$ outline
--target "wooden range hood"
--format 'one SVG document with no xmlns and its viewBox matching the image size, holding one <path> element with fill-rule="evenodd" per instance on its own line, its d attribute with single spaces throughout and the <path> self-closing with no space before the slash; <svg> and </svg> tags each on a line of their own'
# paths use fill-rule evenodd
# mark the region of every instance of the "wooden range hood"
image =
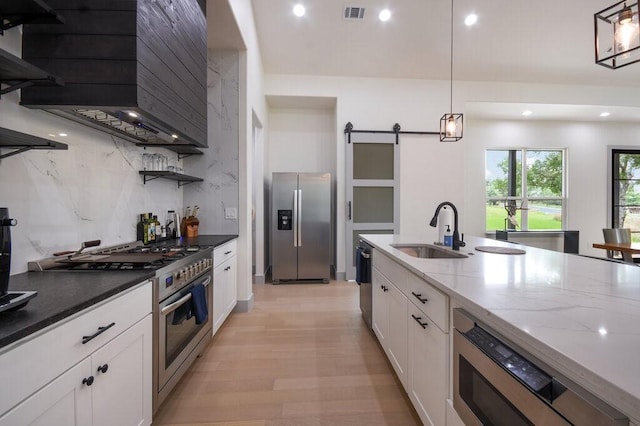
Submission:
<svg viewBox="0 0 640 426">
<path fill-rule="evenodd" d="M 22 90 L 21 104 L 26 107 L 43 109 L 142 145 L 185 145 L 206 147 L 206 73 L 207 67 L 206 18 L 197 0 L 48 0 L 48 4 L 65 17 L 65 25 L 23 25 L 23 59 L 62 78 L 65 82 L 64 87 L 30 87 Z"/>
</svg>

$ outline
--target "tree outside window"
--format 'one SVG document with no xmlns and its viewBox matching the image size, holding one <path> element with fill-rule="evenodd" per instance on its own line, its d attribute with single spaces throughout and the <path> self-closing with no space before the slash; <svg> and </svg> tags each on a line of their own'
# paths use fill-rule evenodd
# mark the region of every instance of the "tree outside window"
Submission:
<svg viewBox="0 0 640 426">
<path fill-rule="evenodd" d="M 617 228 L 630 228 L 632 232 L 632 237 L 634 241 L 640 241 L 640 150 L 612 150 L 612 157 L 613 165 L 612 170 L 613 174 L 612 179 L 613 188 L 612 207 L 612 227 Z"/>
<path fill-rule="evenodd" d="M 511 149 L 513 150 L 486 150 L 486 227 L 487 231 L 500 230 L 563 230 L 564 207 L 565 157 L 565 150 Z M 523 168 L 523 158 L 526 166 Z"/>
</svg>

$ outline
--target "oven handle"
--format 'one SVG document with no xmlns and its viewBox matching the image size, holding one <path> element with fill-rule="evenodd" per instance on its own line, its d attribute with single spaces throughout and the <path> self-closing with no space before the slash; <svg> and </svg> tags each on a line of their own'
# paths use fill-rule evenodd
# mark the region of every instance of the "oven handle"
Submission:
<svg viewBox="0 0 640 426">
<path fill-rule="evenodd" d="M 162 308 L 160 312 L 163 317 L 171 313 L 191 299 L 191 293 L 187 293 L 187 294 L 175 302 L 170 304 L 163 308 Z M 201 284 L 206 287 L 210 284 L 212 279 L 209 275 Z"/>
</svg>

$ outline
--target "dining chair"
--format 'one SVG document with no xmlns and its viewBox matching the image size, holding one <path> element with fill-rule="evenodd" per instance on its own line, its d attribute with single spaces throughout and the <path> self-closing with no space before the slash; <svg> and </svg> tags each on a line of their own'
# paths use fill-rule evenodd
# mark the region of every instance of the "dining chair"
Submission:
<svg viewBox="0 0 640 426">
<path fill-rule="evenodd" d="M 631 230 L 628 228 L 603 228 L 603 232 L 605 243 L 631 243 Z M 620 259 L 633 264 L 634 260 L 631 254 L 623 252 L 607 250 L 607 257 L 614 259 Z"/>
</svg>

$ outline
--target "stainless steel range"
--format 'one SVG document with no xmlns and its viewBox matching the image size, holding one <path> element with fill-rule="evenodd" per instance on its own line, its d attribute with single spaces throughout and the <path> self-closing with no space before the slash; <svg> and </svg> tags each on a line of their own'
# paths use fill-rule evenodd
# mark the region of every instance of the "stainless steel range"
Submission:
<svg viewBox="0 0 640 426">
<path fill-rule="evenodd" d="M 186 246 L 172 242 L 147 246 L 139 242 L 135 242 L 84 252 L 84 248 L 98 245 L 101 243 L 97 240 L 83 243 L 81 249 L 75 252 L 62 252 L 53 257 L 28 263 L 29 271 L 77 271 L 88 274 L 101 271 L 140 270 L 156 271 L 153 278 L 154 318 L 153 340 L 154 344 L 153 364 L 153 412 L 157 409 L 212 337 L 212 314 L 203 320 L 202 315 L 193 315 L 190 308 L 196 297 L 205 298 L 209 314 L 213 306 L 213 286 L 212 259 L 213 247 L 205 246 Z M 196 289 L 201 284 L 204 288 L 204 296 L 197 294 Z"/>
</svg>

